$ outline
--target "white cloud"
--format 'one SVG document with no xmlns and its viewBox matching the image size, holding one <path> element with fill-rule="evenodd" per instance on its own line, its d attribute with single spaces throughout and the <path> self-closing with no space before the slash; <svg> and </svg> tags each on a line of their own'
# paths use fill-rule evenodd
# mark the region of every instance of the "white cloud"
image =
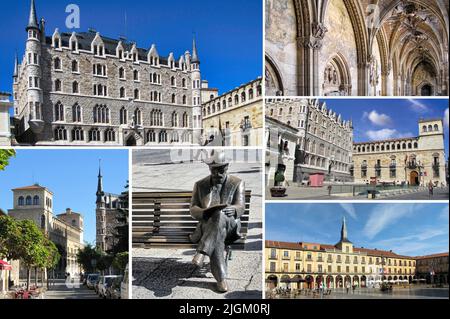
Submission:
<svg viewBox="0 0 450 319">
<path fill-rule="evenodd" d="M 355 208 L 353 204 L 351 204 L 341 203 L 340 205 L 347 213 L 349 215 L 354 219 L 357 219 Z"/>
<path fill-rule="evenodd" d="M 445 111 L 444 118 L 444 123 L 447 128 L 449 127 L 449 109 L 448 107 Z"/>
<path fill-rule="evenodd" d="M 368 118 L 371 122 L 373 124 L 379 126 L 388 126 L 393 124 L 392 118 L 385 114 L 380 114 L 376 111 L 374 110 L 369 113 L 365 112 L 363 116 L 364 118 Z"/>
<path fill-rule="evenodd" d="M 442 229 L 427 229 L 419 233 L 418 233 L 406 236 L 386 239 L 373 243 L 377 246 L 385 246 L 387 247 L 392 246 L 398 244 L 402 242 L 416 241 L 424 241 L 435 237 L 444 235 L 448 235 L 448 231 L 446 231 Z"/>
<path fill-rule="evenodd" d="M 369 139 L 374 141 L 379 140 L 393 139 L 396 138 L 410 137 L 414 134 L 408 133 L 402 133 L 398 131 L 395 129 L 390 129 L 384 128 L 386 129 L 376 130 L 370 130 L 366 132 L 366 134 Z"/>
<path fill-rule="evenodd" d="M 412 110 L 419 113 L 425 113 L 429 111 L 429 110 L 428 106 L 424 104 L 424 103 L 419 100 L 409 99 L 409 102 L 413 103 L 411 105 Z"/>
<path fill-rule="evenodd" d="M 373 210 L 365 226 L 363 231 L 366 236 L 371 239 L 375 237 L 379 233 L 383 231 L 387 226 L 391 226 L 401 219 L 407 217 L 411 215 L 416 211 L 420 211 L 420 205 L 411 205 L 405 204 L 397 205 L 376 205 Z"/>
</svg>

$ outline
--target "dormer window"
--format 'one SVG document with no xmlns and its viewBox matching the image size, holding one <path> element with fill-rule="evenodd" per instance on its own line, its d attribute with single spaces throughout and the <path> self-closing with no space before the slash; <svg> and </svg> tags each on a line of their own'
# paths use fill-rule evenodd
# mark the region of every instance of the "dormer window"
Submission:
<svg viewBox="0 0 450 319">
<path fill-rule="evenodd" d="M 71 43 L 71 47 L 72 51 L 76 51 L 77 49 L 77 42 L 74 40 L 72 40 Z"/>
<path fill-rule="evenodd" d="M 119 59 L 123 59 L 123 50 L 119 50 L 118 53 L 118 55 Z"/>
</svg>

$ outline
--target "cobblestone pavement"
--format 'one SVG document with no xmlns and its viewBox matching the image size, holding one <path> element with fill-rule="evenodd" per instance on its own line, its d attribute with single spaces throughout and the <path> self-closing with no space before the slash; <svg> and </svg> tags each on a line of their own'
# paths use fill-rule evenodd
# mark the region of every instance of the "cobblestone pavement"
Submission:
<svg viewBox="0 0 450 319">
<path fill-rule="evenodd" d="M 208 264 L 202 269 L 198 269 L 191 264 L 195 250 L 171 249 L 133 249 L 133 298 L 140 299 L 165 298 L 172 299 L 225 299 L 262 298 L 262 226 L 262 166 L 261 161 L 254 150 L 247 154 L 248 161 L 244 163 L 242 154 L 235 154 L 227 157 L 238 158 L 238 162 L 231 162 L 229 169 L 229 174 L 239 177 L 245 181 L 247 190 L 252 190 L 251 206 L 248 235 L 244 251 L 233 251 L 233 260 L 229 262 L 228 281 L 230 291 L 225 294 L 220 294 L 215 291 L 215 281 L 208 268 Z M 206 164 L 197 161 L 191 162 L 191 154 L 184 154 L 178 157 L 179 163 L 170 163 L 168 151 L 158 150 L 150 151 L 133 151 L 133 191 L 138 192 L 192 191 L 195 182 L 209 175 L 209 170 Z"/>
<path fill-rule="evenodd" d="M 216 282 L 209 270 L 209 262 L 205 259 L 205 266 L 200 269 L 190 263 L 195 252 L 194 250 L 171 249 L 133 249 L 133 270 L 132 289 L 133 299 L 153 299 L 157 298 L 172 299 L 262 299 L 262 257 L 261 252 L 253 251 L 233 251 L 233 259 L 229 261 L 228 276 L 229 293 L 221 294 L 216 291 Z"/>
</svg>

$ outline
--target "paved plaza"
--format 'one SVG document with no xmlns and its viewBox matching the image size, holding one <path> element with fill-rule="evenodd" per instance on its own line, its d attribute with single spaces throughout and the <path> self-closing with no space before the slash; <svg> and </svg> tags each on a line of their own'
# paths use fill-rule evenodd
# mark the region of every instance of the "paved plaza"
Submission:
<svg viewBox="0 0 450 319">
<path fill-rule="evenodd" d="M 229 263 L 228 277 L 229 292 L 224 294 L 217 293 L 215 289 L 215 281 L 209 270 L 209 262 L 205 259 L 205 266 L 199 269 L 190 263 L 195 253 L 194 249 L 145 249 L 139 248 L 133 249 L 133 279 L 132 284 L 133 298 L 140 299 L 164 298 L 171 299 L 223 299 L 258 299 L 262 297 L 262 226 L 262 176 L 261 163 L 255 155 L 249 154 L 247 162 L 239 160 L 230 164 L 229 173 L 244 180 L 246 185 L 246 189 L 252 191 L 249 229 L 244 251 L 233 251 L 233 258 Z M 192 191 L 195 182 L 209 175 L 209 169 L 204 163 L 196 161 L 192 162 L 189 155 L 176 158 L 179 162 L 174 164 L 170 162 L 167 151 L 157 150 L 153 151 L 133 152 L 133 191 L 138 192 L 157 192 Z"/>
<path fill-rule="evenodd" d="M 46 291 L 42 299 L 100 299 L 97 295 L 94 290 L 90 290 L 85 286 L 81 285 L 73 284 L 66 285 L 65 280 L 56 280 L 50 284 L 49 290 Z"/>
<path fill-rule="evenodd" d="M 378 289 L 364 288 L 356 289 L 354 293 L 350 290 L 349 294 L 343 289 L 334 289 L 330 295 L 322 296 L 318 293 L 316 296 L 310 295 L 298 295 L 294 298 L 290 298 L 289 296 L 278 296 L 274 299 L 449 299 L 449 288 L 414 287 L 410 288 L 396 288 L 391 292 L 382 292 Z"/>
<path fill-rule="evenodd" d="M 270 188 L 266 186 L 266 199 L 269 200 L 370 200 L 365 196 L 353 196 L 350 193 L 336 194 L 329 195 L 327 187 L 315 188 L 292 185 L 287 187 L 286 197 L 272 197 L 270 193 Z M 374 200 L 429 200 L 433 201 L 440 200 L 448 200 L 449 196 L 449 187 L 445 188 L 435 188 L 433 196 L 430 196 L 428 190 L 423 189 L 418 191 L 407 191 L 403 194 L 398 194 L 398 192 L 384 192 Z"/>
</svg>

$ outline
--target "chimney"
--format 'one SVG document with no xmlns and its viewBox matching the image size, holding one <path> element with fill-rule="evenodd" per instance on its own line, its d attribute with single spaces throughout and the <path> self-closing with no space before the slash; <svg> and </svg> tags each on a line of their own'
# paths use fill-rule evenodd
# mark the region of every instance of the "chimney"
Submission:
<svg viewBox="0 0 450 319">
<path fill-rule="evenodd" d="M 67 208 L 66 210 L 66 214 L 71 214 L 72 212 L 71 208 Z"/>
</svg>

